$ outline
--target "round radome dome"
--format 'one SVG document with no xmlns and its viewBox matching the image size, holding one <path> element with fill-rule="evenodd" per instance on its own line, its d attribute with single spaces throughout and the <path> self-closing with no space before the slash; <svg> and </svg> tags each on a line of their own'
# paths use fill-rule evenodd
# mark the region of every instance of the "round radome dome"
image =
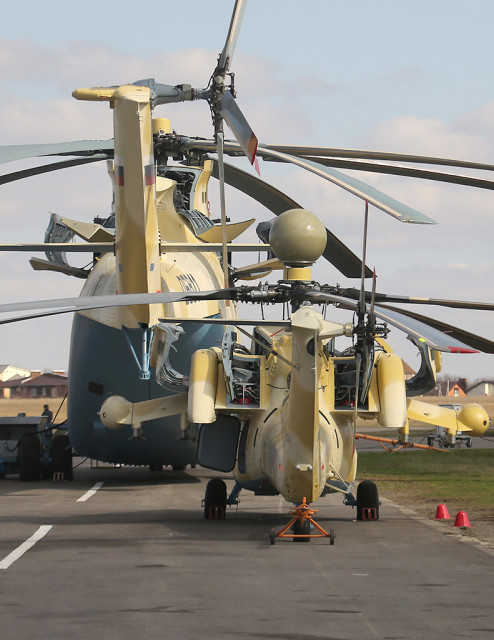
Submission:
<svg viewBox="0 0 494 640">
<path fill-rule="evenodd" d="M 327 237 L 324 225 L 315 214 L 304 209 L 291 209 L 278 216 L 272 223 L 269 235 L 269 240 L 272 250 L 280 261 L 289 266 L 304 266 L 313 264 L 322 254 L 326 246 Z"/>
<path fill-rule="evenodd" d="M 103 404 L 100 413 L 100 417 L 103 424 L 110 429 L 119 429 L 126 424 L 130 424 L 130 419 L 132 407 L 131 402 L 120 396 L 110 396 Z"/>
<path fill-rule="evenodd" d="M 471 403 L 463 406 L 458 415 L 458 420 L 471 429 L 468 435 L 477 436 L 483 436 L 489 426 L 489 417 L 484 407 L 476 403 Z"/>
</svg>

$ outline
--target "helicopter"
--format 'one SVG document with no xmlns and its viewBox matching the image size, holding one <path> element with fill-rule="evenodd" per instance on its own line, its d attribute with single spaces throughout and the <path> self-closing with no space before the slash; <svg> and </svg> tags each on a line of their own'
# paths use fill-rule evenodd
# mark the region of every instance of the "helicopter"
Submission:
<svg viewBox="0 0 494 640">
<path fill-rule="evenodd" d="M 205 493 L 205 517 L 223 516 L 225 505 L 236 502 L 240 489 L 281 494 L 288 502 L 313 504 L 326 493 L 337 492 L 357 508 L 357 519 L 377 519 L 379 505 L 376 486 L 364 481 L 352 496 L 357 466 L 355 445 L 357 417 L 372 420 L 398 434 L 400 442 L 407 445 L 410 419 L 445 427 L 452 442 L 458 431 L 481 437 L 489 425 L 487 413 L 477 404 L 458 413 L 413 399 L 433 388 L 441 363 L 440 353 L 493 353 L 494 343 L 456 327 L 392 305 L 401 302 L 492 311 L 492 304 L 386 295 L 363 287 L 372 272 L 366 265 L 365 230 L 363 256 L 356 256 L 313 215 L 273 186 L 225 161 L 224 156 L 246 156 L 255 168 L 259 159 L 293 164 L 339 186 L 365 201 L 367 220 L 369 204 L 408 224 L 431 224 L 432 219 L 334 168 L 349 167 L 441 179 L 488 189 L 489 180 L 389 165 L 390 160 L 446 165 L 448 160 L 335 149 L 260 144 L 237 104 L 231 64 L 246 2 L 236 1 L 225 45 L 206 88 L 196 89 L 187 84 L 168 86 L 148 79 L 121 86 L 77 89 L 75 99 L 108 103 L 113 111 L 114 139 L 4 149 L 5 158 L 57 155 L 76 157 L 51 164 L 49 171 L 88 162 L 107 161 L 114 192 L 113 214 L 91 224 L 52 215 L 46 239 L 47 260 L 31 259 L 34 269 L 55 271 L 86 280 L 79 298 L 0 306 L 0 312 L 25 314 L 2 322 L 75 311 L 70 354 L 68 421 L 70 443 L 80 455 L 107 462 L 181 469 L 197 463 L 214 470 L 234 473 L 236 485 L 228 498 L 223 481 L 212 480 Z M 157 106 L 194 100 L 207 100 L 213 116 L 214 139 L 208 140 L 176 134 L 166 119 L 152 117 Z M 227 222 L 224 191 L 225 183 L 251 196 L 277 216 L 257 229 L 260 244 L 233 242 L 255 221 Z M 402 362 L 385 341 L 391 327 L 404 331 L 419 351 L 422 366 L 412 380 L 405 380 Z M 311 266 L 322 256 L 349 278 L 360 278 L 360 287 L 349 289 L 313 281 Z M 285 305 L 288 318 L 277 321 L 239 318 L 237 303 Z M 215 224 L 208 208 L 208 181 L 212 176 L 220 181 L 221 219 Z M 65 257 L 69 251 L 88 251 L 94 256 L 90 269 L 70 266 Z M 233 254 L 264 251 L 266 259 L 234 268 Z M 234 282 L 268 276 L 273 271 L 284 274 L 275 284 L 234 286 Z M 343 323 L 326 320 L 326 312 L 334 307 L 349 311 L 354 320 Z M 233 130 L 235 141 L 224 140 L 224 121 Z M 40 168 L 27 170 L 15 178 L 33 176 Z M 350 347 L 339 349 L 339 338 L 350 339 Z M 238 334 L 246 334 L 251 347 L 242 346 Z M 475 168 L 474 163 L 459 163 L 466 168 Z M 24 245 L 27 251 L 41 246 Z M 71 242 L 76 235 L 85 242 Z"/>
</svg>

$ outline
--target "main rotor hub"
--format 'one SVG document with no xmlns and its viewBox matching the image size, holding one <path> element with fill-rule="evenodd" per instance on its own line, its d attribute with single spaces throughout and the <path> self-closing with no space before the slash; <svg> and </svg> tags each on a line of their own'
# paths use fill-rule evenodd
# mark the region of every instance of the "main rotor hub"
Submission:
<svg viewBox="0 0 494 640">
<path fill-rule="evenodd" d="M 326 246 L 327 235 L 325 227 L 316 215 L 306 209 L 291 209 L 278 216 L 272 223 L 269 235 L 269 241 L 272 249 L 278 259 L 287 267 L 303 267 L 312 265 L 322 254 Z"/>
</svg>

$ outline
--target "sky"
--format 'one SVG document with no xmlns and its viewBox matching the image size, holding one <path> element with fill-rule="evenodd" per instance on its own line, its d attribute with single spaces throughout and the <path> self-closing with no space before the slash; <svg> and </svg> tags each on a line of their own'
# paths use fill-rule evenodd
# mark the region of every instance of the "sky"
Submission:
<svg viewBox="0 0 494 640">
<path fill-rule="evenodd" d="M 394 0 L 335 2 L 328 0 L 248 0 L 233 64 L 238 102 L 261 142 L 369 149 L 457 158 L 494 164 L 494 91 L 491 80 L 494 51 L 491 28 L 494 18 L 494 4 L 488 0 L 448 0 L 401 2 Z M 106 103 L 77 102 L 70 95 L 78 87 L 119 85 L 149 77 L 166 84 L 188 83 L 196 87 L 205 87 L 224 43 L 234 0 L 196 0 L 135 2 L 103 0 L 78 3 L 21 1 L 3 6 L 0 42 L 0 145 L 112 138 L 111 111 Z M 378 290 L 394 294 L 494 302 L 493 192 L 394 176 L 352 174 L 436 220 L 438 225 L 406 225 L 371 207 L 366 263 L 376 268 Z M 42 242 L 51 211 L 84 222 L 110 212 L 111 188 L 104 162 L 3 185 L 0 206 L 2 242 Z M 318 216 L 356 255 L 362 255 L 363 201 L 300 169 L 261 162 L 261 176 Z M 62 316 L 0 327 L 0 363 L 35 369 L 67 369 L 71 319 Z M 34 272 L 28 262 L 30 254 L 1 253 L 0 299 L 6 302 L 78 295 L 82 281 L 59 274 Z M 155 116 L 169 117 L 178 133 L 212 137 L 209 110 L 205 102 L 157 107 Z M 444 355 L 442 373 L 474 379 L 494 379 L 494 355 Z M 492 313 L 431 308 L 430 315 L 494 340 Z M 228 214 L 234 219 L 269 219 L 271 215 L 246 197 L 228 191 Z M 313 276 L 322 283 L 358 286 L 358 281 L 346 279 L 327 263 L 317 262 Z M 390 342 L 414 369 L 420 365 L 414 348 L 393 330 Z M 0 167 L 2 174 L 19 169 L 27 164 L 19 162 Z M 249 171 L 247 160 L 240 159 L 240 166 Z M 488 172 L 475 174 L 492 179 Z"/>
</svg>

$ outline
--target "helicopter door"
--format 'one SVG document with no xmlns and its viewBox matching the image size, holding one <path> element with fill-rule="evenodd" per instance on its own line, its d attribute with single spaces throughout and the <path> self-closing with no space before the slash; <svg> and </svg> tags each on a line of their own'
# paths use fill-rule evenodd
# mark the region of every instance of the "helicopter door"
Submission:
<svg viewBox="0 0 494 640">
<path fill-rule="evenodd" d="M 211 423 L 202 425 L 200 429 L 197 457 L 197 463 L 206 468 L 224 472 L 230 472 L 235 467 L 238 441 L 240 432 L 240 421 L 236 416 L 218 415 L 215 421 Z"/>
</svg>

